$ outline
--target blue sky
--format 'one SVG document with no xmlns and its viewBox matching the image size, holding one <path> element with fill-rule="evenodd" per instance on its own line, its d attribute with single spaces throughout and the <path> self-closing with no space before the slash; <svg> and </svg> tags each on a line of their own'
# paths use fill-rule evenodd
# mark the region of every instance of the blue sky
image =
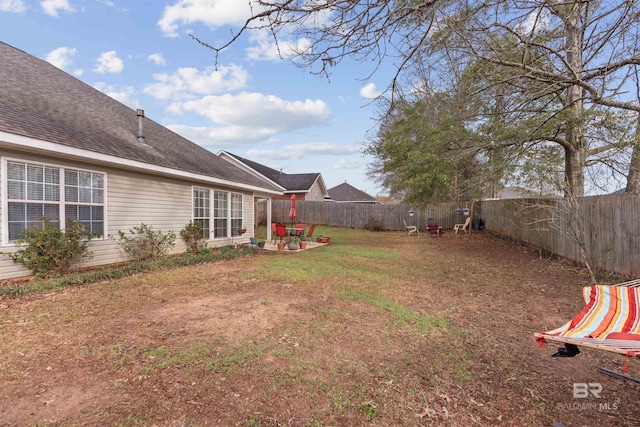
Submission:
<svg viewBox="0 0 640 427">
<path fill-rule="evenodd" d="M 197 43 L 187 34 L 191 33 L 212 45 L 219 45 L 228 40 L 231 28 L 237 29 L 248 16 L 247 0 L 0 0 L 0 40 L 35 56 L 46 60 L 130 107 L 144 109 L 147 117 L 154 120 L 215 153 L 226 150 L 288 173 L 320 172 L 328 188 L 346 182 L 374 196 L 382 191 L 366 176 L 367 159 L 361 152 L 369 132 L 375 131 L 376 106 L 371 101 L 391 80 L 383 68 L 367 81 L 362 81 L 373 69 L 361 64 L 344 62 L 336 67 L 329 81 L 311 74 L 280 58 L 272 42 L 264 33 L 252 32 L 220 55 L 216 71 L 214 52 Z M 293 44 L 303 44 L 305 40 L 288 40 Z M 283 43 L 282 48 L 285 56 L 287 45 Z"/>
</svg>

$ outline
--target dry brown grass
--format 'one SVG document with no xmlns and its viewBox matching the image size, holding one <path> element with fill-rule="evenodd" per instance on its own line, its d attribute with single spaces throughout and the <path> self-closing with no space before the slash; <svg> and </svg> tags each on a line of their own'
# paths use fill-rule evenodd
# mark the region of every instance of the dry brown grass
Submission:
<svg viewBox="0 0 640 427">
<path fill-rule="evenodd" d="M 532 251 L 484 234 L 407 237 L 405 233 L 378 233 L 324 228 L 323 233 L 332 235 L 330 246 L 293 254 L 264 253 L 254 257 L 140 275 L 125 279 L 0 301 L 0 426 L 206 426 L 354 426 L 358 425 L 551 426 L 555 419 L 567 426 L 637 425 L 638 387 L 595 372 L 595 364 L 620 368 L 622 357 L 586 349 L 575 359 L 552 359 L 553 348 L 538 349 L 532 333 L 558 326 L 580 311 L 580 286 L 586 282 L 585 272 L 564 262 L 540 258 Z M 572 388 L 574 382 L 600 382 L 603 386 L 602 399 L 573 399 Z M 597 409 L 574 409 L 573 404 L 593 403 Z M 631 373 L 640 374 L 640 362 L 630 361 Z M 600 403 L 615 404 L 616 410 L 600 410 Z"/>
</svg>

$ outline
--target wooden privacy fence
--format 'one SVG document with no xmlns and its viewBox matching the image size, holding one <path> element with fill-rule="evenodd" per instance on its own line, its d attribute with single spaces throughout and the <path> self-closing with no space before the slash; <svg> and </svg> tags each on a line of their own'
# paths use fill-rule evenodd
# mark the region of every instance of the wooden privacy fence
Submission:
<svg viewBox="0 0 640 427">
<path fill-rule="evenodd" d="M 608 195 L 587 197 L 576 199 L 574 207 L 570 209 L 570 201 L 563 199 L 521 199 L 485 200 L 474 203 L 472 213 L 474 217 L 482 219 L 486 230 L 520 241 L 528 243 L 547 251 L 583 264 L 583 253 L 587 256 L 594 270 L 612 272 L 629 277 L 640 277 L 640 195 Z M 455 223 L 463 222 L 465 217 L 456 211 L 472 207 L 470 203 L 450 202 L 429 204 L 426 208 L 413 208 L 407 205 L 391 205 L 297 201 L 297 222 L 301 222 L 353 228 L 367 228 L 371 221 L 376 221 L 386 230 L 404 230 L 403 219 L 409 225 L 415 225 L 424 232 L 427 218 L 433 218 L 445 229 L 452 229 Z M 291 203 L 286 200 L 272 200 L 272 221 L 287 223 L 291 221 L 288 216 Z M 410 210 L 414 210 L 414 216 L 409 215 Z"/>
<path fill-rule="evenodd" d="M 433 218 L 445 229 L 452 229 L 455 223 L 464 222 L 463 214 L 455 214 L 455 208 L 463 209 L 471 204 L 451 202 L 432 204 L 423 209 L 413 208 L 408 205 L 392 205 L 324 202 L 314 201 L 297 201 L 296 205 L 297 215 L 296 222 L 312 223 L 333 226 L 356 228 L 367 228 L 371 221 L 380 222 L 384 230 L 404 230 L 403 220 L 409 225 L 415 225 L 424 232 L 427 218 Z M 289 213 L 292 202 L 285 200 L 272 200 L 272 222 L 290 222 Z M 410 210 L 414 210 L 414 216 L 409 215 Z"/>
<path fill-rule="evenodd" d="M 571 201 L 563 199 L 516 199 L 481 201 L 480 206 L 486 229 L 519 241 L 530 243 L 549 252 L 583 263 L 581 247 L 595 271 L 613 272 L 632 278 L 640 277 L 640 195 L 624 195 L 587 196 L 573 201 L 575 205 L 571 208 Z"/>
</svg>

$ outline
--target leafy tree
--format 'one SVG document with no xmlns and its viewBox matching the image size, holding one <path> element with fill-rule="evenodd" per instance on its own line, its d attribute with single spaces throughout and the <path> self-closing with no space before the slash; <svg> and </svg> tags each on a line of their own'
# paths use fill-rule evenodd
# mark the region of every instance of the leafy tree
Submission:
<svg viewBox="0 0 640 427">
<path fill-rule="evenodd" d="M 380 184 L 389 189 L 392 196 L 404 199 L 407 203 L 420 205 L 433 200 L 449 200 L 461 197 L 472 197 L 477 192 L 480 163 L 478 159 L 478 151 L 472 142 L 476 135 L 467 129 L 455 106 L 453 98 L 442 93 L 433 94 L 414 100 L 402 99 L 394 103 L 381 125 L 377 137 L 366 147 L 366 152 L 377 160 L 370 168 L 369 175 L 378 180 Z"/>
</svg>

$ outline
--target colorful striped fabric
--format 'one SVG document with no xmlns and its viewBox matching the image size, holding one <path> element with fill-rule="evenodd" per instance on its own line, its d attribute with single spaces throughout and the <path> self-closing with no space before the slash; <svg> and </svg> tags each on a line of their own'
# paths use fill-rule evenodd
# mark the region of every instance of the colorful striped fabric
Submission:
<svg viewBox="0 0 640 427">
<path fill-rule="evenodd" d="M 594 285 L 583 288 L 583 297 L 586 305 L 578 315 L 564 325 L 556 329 L 534 335 L 550 338 L 554 336 L 561 337 L 586 338 L 606 338 L 610 332 L 640 334 L 640 287 Z"/>
</svg>

